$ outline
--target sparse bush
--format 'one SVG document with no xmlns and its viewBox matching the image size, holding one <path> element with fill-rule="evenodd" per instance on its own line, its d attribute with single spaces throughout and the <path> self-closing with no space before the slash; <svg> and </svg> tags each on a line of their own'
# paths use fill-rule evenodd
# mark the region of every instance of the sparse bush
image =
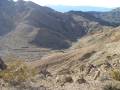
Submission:
<svg viewBox="0 0 120 90">
<path fill-rule="evenodd" d="M 85 69 L 85 65 L 83 63 L 80 67 L 80 72 L 84 71 Z"/>
<path fill-rule="evenodd" d="M 111 77 L 116 80 L 119 81 L 120 81 L 120 70 L 115 69 L 111 71 Z"/>
<path fill-rule="evenodd" d="M 11 85 L 15 85 L 13 86 L 18 85 L 19 85 L 23 83 L 23 82 L 27 82 L 26 81 L 31 79 L 31 78 L 37 74 L 37 71 L 34 69 L 32 69 L 26 65 L 24 61 L 16 60 L 15 61 L 9 62 L 8 65 L 7 69 L 3 71 L 0 72 L 0 78 L 3 79 L 3 80 Z"/>
<path fill-rule="evenodd" d="M 106 56 L 107 60 L 112 60 L 112 56 Z"/>
</svg>

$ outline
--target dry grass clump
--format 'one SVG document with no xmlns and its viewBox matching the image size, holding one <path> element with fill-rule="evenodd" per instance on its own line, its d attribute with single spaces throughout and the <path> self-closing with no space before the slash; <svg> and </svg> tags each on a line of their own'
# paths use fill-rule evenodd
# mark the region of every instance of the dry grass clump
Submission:
<svg viewBox="0 0 120 90">
<path fill-rule="evenodd" d="M 0 79 L 2 79 L 7 83 L 11 85 L 18 85 L 22 84 L 22 83 L 27 81 L 30 80 L 31 80 L 31 78 L 35 76 L 37 74 L 37 70 L 36 69 L 32 69 L 29 67 L 27 65 L 24 61 L 18 60 L 10 60 L 12 61 L 7 63 L 8 66 L 6 70 L 2 71 L 0 71 Z"/>
<path fill-rule="evenodd" d="M 116 69 L 115 69 L 111 71 L 111 77 L 115 80 L 120 81 L 120 70 Z"/>
<path fill-rule="evenodd" d="M 80 64 L 80 68 L 79 66 L 80 69 L 80 72 L 84 71 L 86 67 L 83 63 L 81 66 Z"/>
</svg>

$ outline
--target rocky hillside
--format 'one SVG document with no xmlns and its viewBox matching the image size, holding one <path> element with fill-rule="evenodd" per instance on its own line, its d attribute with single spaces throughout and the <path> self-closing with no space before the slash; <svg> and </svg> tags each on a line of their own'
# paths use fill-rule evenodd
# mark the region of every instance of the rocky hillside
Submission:
<svg viewBox="0 0 120 90">
<path fill-rule="evenodd" d="M 103 20 L 109 22 L 114 25 L 117 26 L 119 26 L 120 22 L 120 8 L 116 8 L 116 9 L 111 10 L 113 11 L 105 12 L 100 13 L 102 12 L 88 12 L 91 14 L 95 16 L 95 17 Z"/>
<path fill-rule="evenodd" d="M 5 63 L 7 65 L 7 69 L 4 70 L 0 72 L 2 87 L 1 85 L 0 87 L 5 88 L 2 90 L 10 90 L 8 89 L 15 90 L 19 90 L 17 89 L 26 90 L 32 90 L 36 89 L 41 90 L 47 89 L 45 90 L 119 90 L 120 88 L 120 27 L 115 27 L 117 28 L 106 28 L 106 30 L 87 35 L 78 40 L 78 42 L 74 43 L 71 48 L 68 49 L 63 51 L 53 52 L 52 53 L 45 56 L 38 60 L 29 62 L 19 61 L 19 58 L 14 58 L 10 56 Z"/>
<path fill-rule="evenodd" d="M 40 83 L 38 80 L 38 85 L 41 83 L 43 86 L 48 87 L 48 90 L 62 90 L 60 89 L 67 90 L 119 90 L 120 88 L 120 81 L 119 77 L 120 73 L 119 68 L 120 70 L 120 47 L 119 49 L 120 43 L 120 27 L 118 27 L 114 29 L 108 29 L 108 31 L 101 32 L 95 33 L 96 34 L 86 36 L 80 39 L 79 42 L 75 43 L 72 48 L 63 52 L 54 53 L 45 57 L 44 57 L 40 60 L 32 62 L 29 64 L 31 65 L 40 69 L 45 71 L 44 73 L 42 70 L 41 75 L 48 75 L 44 81 L 42 78 L 38 78 L 42 81 Z"/>
<path fill-rule="evenodd" d="M 113 10 L 109 12 L 90 12 L 72 11 L 64 13 L 58 12 L 50 8 L 41 6 L 29 1 L 18 0 L 16 3 L 11 0 L 1 0 L 0 3 L 0 56 L 5 56 L 1 58 L 0 67 L 5 65 L 4 71 L 1 67 L 0 75 L 0 87 L 4 90 L 120 90 L 120 31 L 119 8 Z"/>
</svg>

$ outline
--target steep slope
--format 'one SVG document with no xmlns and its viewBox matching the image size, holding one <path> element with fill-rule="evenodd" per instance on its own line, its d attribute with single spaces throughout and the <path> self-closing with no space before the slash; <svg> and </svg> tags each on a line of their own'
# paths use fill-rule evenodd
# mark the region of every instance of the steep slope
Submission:
<svg viewBox="0 0 120 90">
<path fill-rule="evenodd" d="M 63 52 L 53 53 L 52 55 L 48 55 L 48 57 L 43 57 L 43 60 L 40 61 L 40 63 L 33 63 L 38 65 L 43 64 L 45 63 L 46 65 L 48 62 L 48 64 L 52 62 L 53 62 L 53 64 L 55 59 L 55 62 L 59 62 L 59 60 L 56 60 L 56 57 L 63 57 L 61 58 L 57 58 L 60 59 L 60 61 L 64 63 L 64 60 L 66 60 L 66 61 L 70 59 L 71 61 L 72 57 L 71 59 L 72 55 L 73 57 L 77 57 L 72 59 L 77 60 L 79 60 L 76 58 L 81 58 L 79 57 L 83 56 L 84 52 L 86 53 L 94 51 L 97 51 L 94 53 L 99 52 L 103 51 L 102 50 L 106 52 L 106 54 L 110 55 L 110 53 L 112 54 L 115 53 L 113 54 L 118 54 L 120 53 L 119 51 L 119 47 L 118 47 L 120 44 L 120 27 L 118 27 L 116 28 L 104 30 L 103 32 L 98 32 L 94 34 L 82 37 L 83 38 L 79 39 L 79 41 L 73 44 L 71 48 L 68 49 Z M 113 48 L 116 50 L 111 50 L 111 52 L 107 52 L 110 50 L 108 49 L 112 49 Z M 113 52 L 116 51 L 117 47 L 118 49 L 117 51 L 119 52 Z M 58 64 L 60 63 L 56 63 L 54 64 Z M 107 47 L 109 46 L 112 48 Z M 80 52 L 81 54 L 81 55 L 79 54 Z M 68 57 L 68 59 L 65 58 Z M 86 56 L 85 58 L 87 58 Z M 36 60 L 35 62 L 37 62 Z"/>
<path fill-rule="evenodd" d="M 119 70 L 120 68 L 120 47 L 119 49 L 120 43 L 120 27 L 118 27 L 114 29 L 110 29 L 107 31 L 100 32 L 95 34 L 83 37 L 80 41 L 73 45 L 74 47 L 68 50 L 63 53 L 63 52 L 54 53 L 45 57 L 44 56 L 41 60 L 35 61 L 30 63 L 31 66 L 32 64 L 34 68 L 35 67 L 42 69 L 43 67 L 47 69 L 44 69 L 50 72 L 49 73 L 53 76 L 49 77 L 50 76 L 46 77 L 46 80 L 43 80 L 41 83 L 45 86 L 49 87 L 49 89 L 54 90 L 62 90 L 60 89 L 69 90 L 80 90 L 82 87 L 82 90 L 104 90 L 104 87 L 107 88 L 106 84 L 107 85 L 111 85 L 111 82 L 114 87 L 116 88 L 120 88 L 115 85 L 119 85 L 119 79 L 116 79 L 112 76 L 115 70 Z M 45 75 L 42 73 L 41 73 L 41 74 Z M 68 78 L 69 76 L 69 80 Z M 71 80 L 72 78 L 72 82 Z"/>
<path fill-rule="evenodd" d="M 86 36 L 82 37 L 79 41 L 80 42 L 75 43 L 71 49 L 65 50 L 61 52 L 54 52 L 41 58 L 40 60 L 28 62 L 25 62 L 25 66 L 26 65 L 31 68 L 30 70 L 34 70 L 33 69 L 38 70 L 38 72 L 34 77 L 33 75 L 32 80 L 29 79 L 28 81 L 24 82 L 24 87 L 20 86 L 20 88 L 24 89 L 24 88 L 29 90 L 30 88 L 34 89 L 33 88 L 37 89 L 46 88 L 46 90 L 94 90 L 106 90 L 112 87 L 118 90 L 120 89 L 119 85 L 120 85 L 119 75 L 120 75 L 120 27 L 116 27 L 118 28 L 103 30 L 103 32 L 99 32 Z M 15 70 L 12 67 L 12 71 L 13 71 L 18 70 L 18 66 L 16 66 Z M 21 67 L 19 72 L 21 72 Z M 9 68 L 8 71 L 6 72 L 9 72 Z M 16 88 L 18 87 L 13 86 Z M 24 66 L 23 71 L 25 67 Z M 4 87 L 7 88 L 7 87 L 8 86 Z"/>
</svg>

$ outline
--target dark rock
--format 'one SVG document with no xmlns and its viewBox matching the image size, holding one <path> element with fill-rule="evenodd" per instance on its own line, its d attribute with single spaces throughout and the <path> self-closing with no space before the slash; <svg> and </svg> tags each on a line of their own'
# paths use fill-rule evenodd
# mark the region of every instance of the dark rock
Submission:
<svg viewBox="0 0 120 90">
<path fill-rule="evenodd" d="M 69 83 L 72 83 L 73 81 L 72 77 L 70 76 L 69 76 L 65 78 L 65 81 Z"/>
<path fill-rule="evenodd" d="M 4 62 L 0 56 L 0 68 L 1 70 L 5 70 L 7 67 L 7 66 Z"/>
<path fill-rule="evenodd" d="M 86 83 L 86 80 L 83 78 L 78 79 L 77 81 L 79 84 Z"/>
</svg>

